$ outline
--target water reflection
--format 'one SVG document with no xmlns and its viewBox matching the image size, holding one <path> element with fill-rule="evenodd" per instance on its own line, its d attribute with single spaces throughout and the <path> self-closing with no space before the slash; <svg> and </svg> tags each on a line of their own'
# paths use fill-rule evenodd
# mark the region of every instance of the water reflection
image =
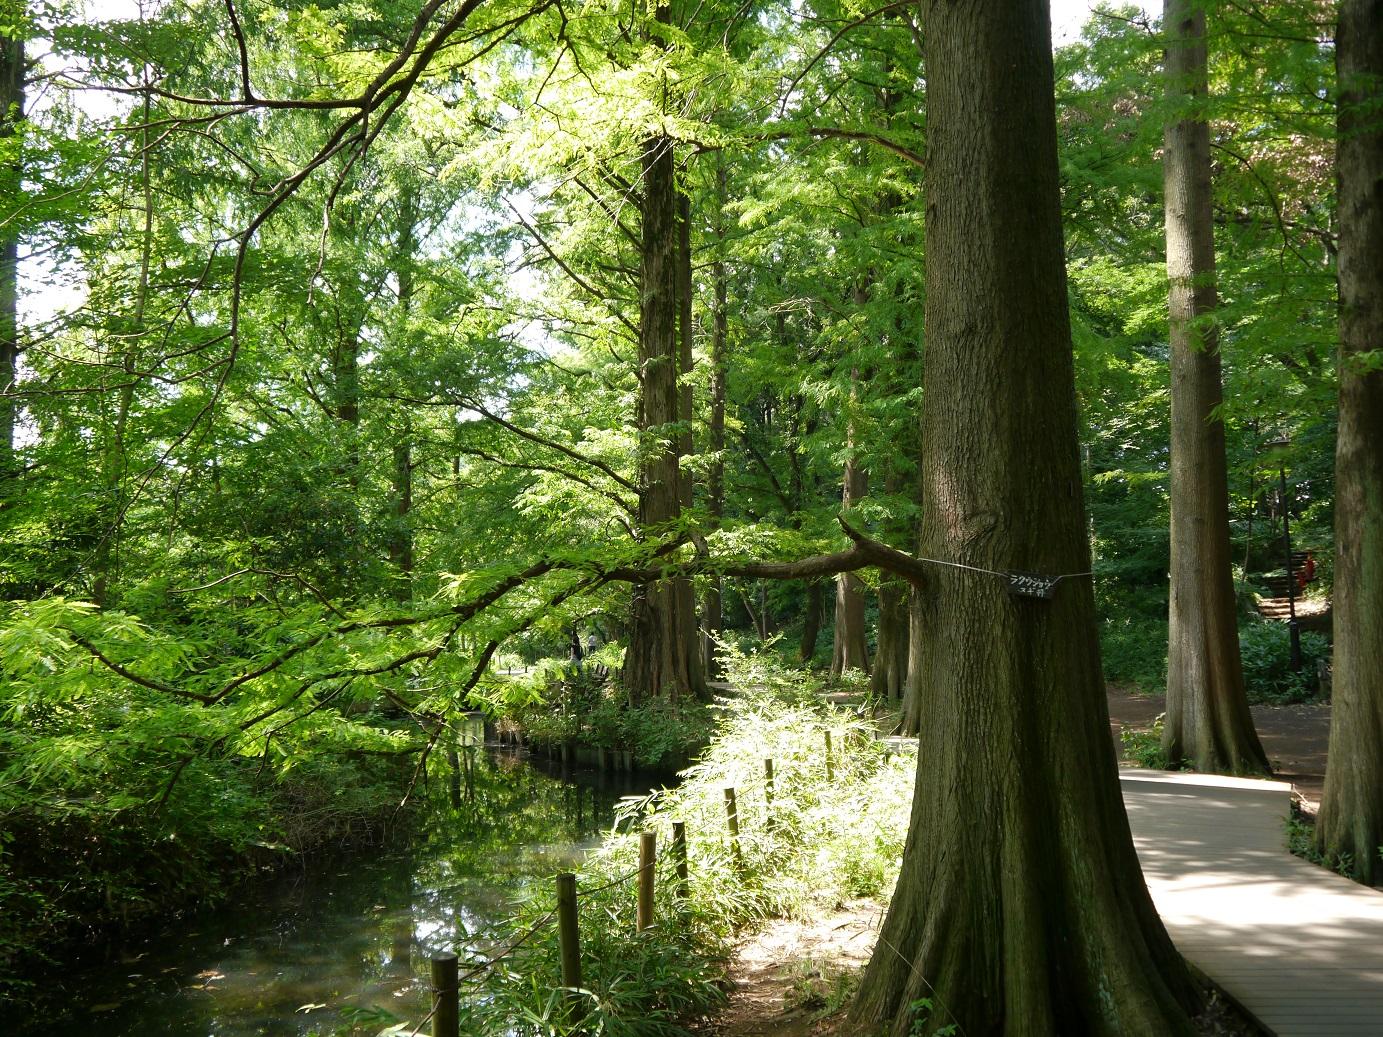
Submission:
<svg viewBox="0 0 1383 1037">
<path fill-rule="evenodd" d="M 59 1018 L 13 1020 L 0 1007 L 0 1031 L 20 1037 L 163 1037 L 226 1037 L 373 1034 L 393 1018 L 418 1018 L 425 1011 L 427 958 L 445 947 L 488 949 L 487 928 L 503 921 L 514 894 L 570 866 L 611 825 L 618 797 L 645 790 L 628 776 L 564 769 L 511 750 L 485 749 L 472 734 L 440 755 L 422 791 L 430 818 L 407 847 L 363 852 L 331 866 L 285 877 L 230 906 L 191 919 L 150 940 L 123 948 L 116 962 L 73 974 L 61 994 L 71 1010 Z"/>
</svg>

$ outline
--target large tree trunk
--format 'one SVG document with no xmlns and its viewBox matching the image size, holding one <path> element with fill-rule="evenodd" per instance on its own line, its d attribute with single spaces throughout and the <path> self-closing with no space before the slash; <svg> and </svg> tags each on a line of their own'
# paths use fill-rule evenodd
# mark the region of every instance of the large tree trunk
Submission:
<svg viewBox="0 0 1383 1037">
<path fill-rule="evenodd" d="M 915 1033 L 913 1003 L 928 998 L 934 1006 L 923 1033 L 952 1022 L 968 1037 L 1069 1034 L 1132 1037 L 1189 1036 L 1196 990 L 1154 910 L 1141 877 L 1120 795 L 1100 665 L 1092 585 L 1085 577 L 1063 580 L 1051 600 L 1011 597 L 1001 576 L 932 565 L 923 651 L 919 765 L 912 817 L 898 884 L 852 1012 L 856 1020 L 901 1036 Z M 926 389 L 923 402 L 922 556 L 993 570 L 1063 574 L 1089 571 L 1060 217 L 1049 25 L 1046 0 L 981 3 L 924 2 L 928 132 L 926 236 Z"/>
<path fill-rule="evenodd" d="M 679 383 L 680 355 L 678 281 L 679 254 L 678 221 L 673 140 L 658 136 L 644 143 L 639 362 L 641 383 L 639 425 L 642 435 L 638 518 L 641 531 L 655 535 L 679 518 L 682 510 L 681 441 L 676 427 L 680 416 Z M 623 681 L 632 701 L 662 695 L 675 703 L 682 695 L 704 696 L 705 689 L 696 637 L 696 619 L 684 578 L 640 586 L 634 591 L 629 640 L 623 671 Z M 659 20 L 666 20 L 666 7 L 659 8 Z"/>
<path fill-rule="evenodd" d="M 1187 760 L 1198 770 L 1236 773 L 1267 772 L 1269 763 L 1252 725 L 1242 674 L 1231 566 L 1224 425 L 1214 410 L 1222 403 L 1220 352 L 1213 318 L 1216 306 L 1209 127 L 1199 106 L 1206 96 L 1205 15 L 1201 0 L 1165 0 L 1168 95 L 1177 110 L 1166 128 L 1164 158 L 1166 228 L 1171 350 L 1171 555 L 1168 666 L 1164 745 L 1173 761 Z"/>
<path fill-rule="evenodd" d="M 17 309 L 17 271 L 18 241 L 17 220 L 0 229 L 0 502 L 8 495 L 7 481 L 16 474 L 15 450 L 16 406 L 13 393 L 16 384 L 19 351 Z M 14 137 L 17 125 L 24 118 L 24 47 L 22 31 L 17 29 L 14 37 L 0 36 L 0 140 Z M 6 207 L 18 206 L 22 174 L 21 163 L 17 160 L 0 168 L 0 197 Z"/>
<path fill-rule="evenodd" d="M 1383 664 L 1383 450 L 1383 370 L 1363 364 L 1363 355 L 1383 345 L 1383 127 L 1376 104 L 1383 78 L 1383 0 L 1343 0 L 1339 7 L 1336 60 L 1339 86 L 1337 180 L 1340 234 L 1337 271 L 1340 309 L 1339 412 L 1336 459 L 1333 712 L 1324 796 L 1317 830 L 1320 847 L 1330 854 L 1352 854 L 1356 879 L 1383 885 Z"/>
<path fill-rule="evenodd" d="M 716 241 L 716 254 L 712 264 L 714 307 L 710 349 L 710 394 L 709 449 L 712 455 L 707 484 L 707 508 L 712 528 L 719 528 L 724 518 L 724 469 L 726 394 L 726 349 L 728 334 L 728 299 L 725 257 L 726 238 L 724 224 L 724 211 L 728 193 L 726 172 L 722 163 L 717 170 L 714 230 Z M 703 668 L 707 677 L 718 677 L 714 638 L 720 634 L 723 622 L 722 578 L 717 574 L 710 574 L 703 602 L 704 655 Z"/>
</svg>

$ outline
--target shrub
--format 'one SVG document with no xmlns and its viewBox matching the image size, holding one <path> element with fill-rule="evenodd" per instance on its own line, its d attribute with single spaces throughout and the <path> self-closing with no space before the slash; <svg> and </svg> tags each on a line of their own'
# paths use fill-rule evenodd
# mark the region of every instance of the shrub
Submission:
<svg viewBox="0 0 1383 1037">
<path fill-rule="evenodd" d="M 1315 631 L 1301 631 L 1302 669 L 1294 672 L 1290 666 L 1290 631 L 1285 623 L 1254 620 L 1240 629 L 1240 647 L 1247 693 L 1251 702 L 1281 704 L 1306 701 L 1314 698 L 1318 692 L 1317 660 L 1329 658 L 1330 649 L 1328 639 Z"/>
<path fill-rule="evenodd" d="M 1162 744 L 1165 714 L 1157 716 L 1149 729 L 1121 729 L 1120 736 L 1124 758 L 1144 768 L 1166 770 L 1171 768 L 1171 761 Z"/>
</svg>

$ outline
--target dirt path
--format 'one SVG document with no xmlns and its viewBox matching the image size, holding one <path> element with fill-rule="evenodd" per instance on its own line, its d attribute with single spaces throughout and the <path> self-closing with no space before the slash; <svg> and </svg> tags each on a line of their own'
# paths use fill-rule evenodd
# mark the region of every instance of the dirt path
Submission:
<svg viewBox="0 0 1383 1037">
<path fill-rule="evenodd" d="M 695 1031 L 703 1037 L 844 1037 L 849 1033 L 841 1011 L 830 1012 L 853 986 L 855 973 L 864 965 L 873 949 L 885 904 L 865 899 L 807 922 L 774 919 L 759 931 L 746 935 L 738 947 L 729 972 L 734 985 L 725 1009 Z"/>
<path fill-rule="evenodd" d="M 1315 811 L 1322 795 L 1329 733 L 1330 707 L 1327 702 L 1277 706 L 1260 705 L 1251 707 L 1254 724 L 1278 779 L 1291 782 L 1300 794 L 1307 809 Z M 1166 708 L 1163 696 L 1143 696 L 1118 688 L 1111 688 L 1108 693 L 1111 724 L 1116 736 L 1119 728 L 1147 729 Z"/>
</svg>

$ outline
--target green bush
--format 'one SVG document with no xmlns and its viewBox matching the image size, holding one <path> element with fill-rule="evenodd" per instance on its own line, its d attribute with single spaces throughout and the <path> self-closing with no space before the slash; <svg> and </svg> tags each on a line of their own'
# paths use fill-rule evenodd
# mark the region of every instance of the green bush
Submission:
<svg viewBox="0 0 1383 1037">
<path fill-rule="evenodd" d="M 1165 770 L 1171 768 L 1171 761 L 1162 744 L 1165 714 L 1158 716 L 1149 729 L 1121 729 L 1120 736 L 1124 758 L 1144 768 Z"/>
<path fill-rule="evenodd" d="M 1167 654 L 1167 616 L 1150 617 L 1138 612 L 1119 610 L 1103 617 L 1100 624 L 1101 653 L 1105 679 L 1110 683 L 1131 685 L 1146 693 L 1160 692 L 1165 686 Z"/>
<path fill-rule="evenodd" d="M 1255 620 L 1240 628 L 1240 648 L 1246 687 L 1250 702 L 1278 704 L 1301 702 L 1313 699 L 1318 693 L 1317 661 L 1329 658 L 1330 648 L 1327 638 L 1317 632 L 1301 631 L 1302 669 L 1294 672 L 1290 666 L 1290 631 L 1285 623 Z"/>
</svg>

